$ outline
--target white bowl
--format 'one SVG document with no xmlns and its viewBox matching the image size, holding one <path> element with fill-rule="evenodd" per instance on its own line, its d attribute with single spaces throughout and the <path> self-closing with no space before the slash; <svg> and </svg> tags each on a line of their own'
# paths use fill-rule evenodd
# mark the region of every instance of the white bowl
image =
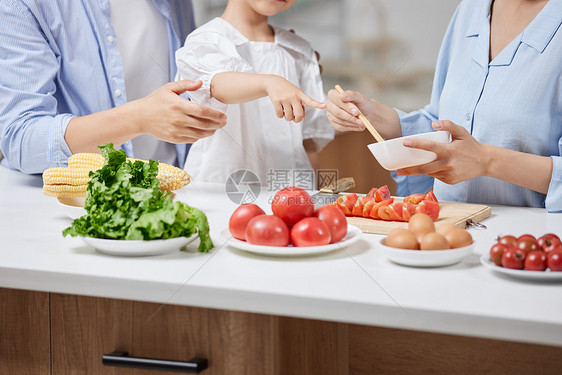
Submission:
<svg viewBox="0 0 562 375">
<path fill-rule="evenodd" d="M 382 167 L 388 170 L 394 170 L 419 165 L 428 163 L 434 160 L 437 156 L 434 152 L 418 149 L 406 147 L 403 144 L 404 139 L 424 139 L 438 142 L 447 143 L 450 139 L 450 135 L 448 131 L 433 131 L 414 135 L 391 139 L 386 141 L 369 144 L 368 148 Z"/>
<path fill-rule="evenodd" d="M 86 210 L 84 208 L 84 204 L 85 198 L 81 197 L 79 198 L 57 198 L 59 206 L 63 208 L 63 210 L 68 217 L 72 219 L 75 219 L 82 216 L 86 214 Z"/>
<path fill-rule="evenodd" d="M 389 247 L 385 245 L 385 239 L 382 239 L 379 243 L 379 248 L 386 257 L 393 262 L 403 265 L 417 267 L 436 267 L 452 265 L 457 263 L 472 253 L 475 246 L 474 242 L 468 246 L 454 249 L 444 250 L 412 250 Z"/>
</svg>

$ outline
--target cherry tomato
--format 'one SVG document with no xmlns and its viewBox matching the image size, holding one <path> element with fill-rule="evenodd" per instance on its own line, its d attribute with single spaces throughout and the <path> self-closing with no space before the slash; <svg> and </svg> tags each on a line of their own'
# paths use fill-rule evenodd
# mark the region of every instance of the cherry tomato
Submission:
<svg viewBox="0 0 562 375">
<path fill-rule="evenodd" d="M 337 242 L 341 240 L 347 233 L 347 221 L 344 214 L 337 208 L 333 206 L 324 206 L 319 208 L 315 211 L 314 216 L 324 222 L 328 228 L 330 232 L 331 238 L 331 243 Z"/>
<path fill-rule="evenodd" d="M 546 254 L 542 251 L 535 250 L 528 253 L 525 258 L 524 265 L 524 270 L 538 271 L 542 271 L 546 270 L 547 266 L 547 261 Z"/>
<path fill-rule="evenodd" d="M 279 246 L 281 247 L 289 245 L 289 229 L 283 220 L 274 215 L 260 215 L 251 219 L 247 224 L 245 236 L 248 243 L 257 245 L 274 246 Z"/>
<path fill-rule="evenodd" d="M 502 257 L 504 253 L 508 248 L 507 246 L 500 243 L 496 243 L 491 247 L 490 252 L 490 258 L 496 265 L 501 266 L 502 266 Z"/>
<path fill-rule="evenodd" d="M 291 241 L 293 245 L 298 247 L 328 245 L 331 241 L 331 235 L 328 226 L 321 220 L 315 217 L 308 217 L 301 220 L 292 227 L 290 233 Z"/>
<path fill-rule="evenodd" d="M 502 244 L 508 247 L 513 247 L 515 246 L 517 242 L 517 238 L 511 235 L 506 235 L 499 238 L 498 239 L 498 243 Z"/>
<path fill-rule="evenodd" d="M 562 247 L 557 248 L 559 249 L 555 249 L 548 253 L 547 258 L 547 263 L 548 269 L 549 267 L 551 271 L 562 271 Z"/>
<path fill-rule="evenodd" d="M 313 200 L 307 192 L 301 188 L 297 187 L 287 187 L 277 192 L 272 201 L 272 208 L 273 214 L 279 217 L 290 227 L 294 225 L 303 218 L 311 216 L 314 212 L 314 207 Z"/>
<path fill-rule="evenodd" d="M 524 234 L 520 236 L 517 239 L 518 241 L 522 239 L 527 238 L 534 240 L 536 240 L 536 239 L 533 235 L 529 234 Z"/>
<path fill-rule="evenodd" d="M 539 237 L 537 241 L 539 245 L 543 250 L 544 252 L 548 248 L 554 245 L 562 243 L 557 235 L 552 233 L 549 233 Z"/>
<path fill-rule="evenodd" d="M 558 240 L 560 239 L 553 238 L 553 239 L 545 241 L 545 246 L 542 248 L 545 253 L 547 254 L 556 249 L 559 247 L 562 247 L 562 241 Z M 548 244 L 549 242 L 549 246 Z"/>
<path fill-rule="evenodd" d="M 525 256 L 524 252 L 517 248 L 511 247 L 504 252 L 502 256 L 502 266 L 506 268 L 515 269 L 524 269 L 524 260 Z"/>
<path fill-rule="evenodd" d="M 517 240 L 516 247 L 518 248 L 526 254 L 524 255 L 526 255 L 532 251 L 536 251 L 541 249 L 537 242 L 535 238 L 527 237 L 521 237 Z"/>
<path fill-rule="evenodd" d="M 265 212 L 258 206 L 254 204 L 243 204 L 236 209 L 231 216 L 229 222 L 229 230 L 232 235 L 237 239 L 246 241 L 245 235 L 246 227 L 249 221 L 254 217 L 260 215 L 265 215 Z"/>
</svg>

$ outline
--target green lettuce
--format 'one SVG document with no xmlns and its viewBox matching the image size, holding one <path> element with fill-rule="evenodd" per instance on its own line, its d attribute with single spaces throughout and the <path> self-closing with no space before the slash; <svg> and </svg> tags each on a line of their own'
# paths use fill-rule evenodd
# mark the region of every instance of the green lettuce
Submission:
<svg viewBox="0 0 562 375">
<path fill-rule="evenodd" d="M 132 162 L 128 160 L 123 150 L 113 148 L 113 144 L 109 143 L 99 147 L 106 163 L 100 170 L 90 173 L 91 180 L 88 185 L 85 203 L 86 215 L 74 220 L 70 227 L 63 230 L 63 237 L 68 235 L 123 240 L 144 240 L 165 239 L 183 236 L 188 238 L 196 232 L 200 239 L 199 252 L 206 252 L 214 247 L 209 234 L 209 227 L 206 215 L 201 211 L 182 202 L 173 201 L 167 191 L 163 193 L 158 189 L 159 182 L 156 178 L 158 171 L 158 162 L 151 160 L 147 162 L 138 161 Z"/>
</svg>

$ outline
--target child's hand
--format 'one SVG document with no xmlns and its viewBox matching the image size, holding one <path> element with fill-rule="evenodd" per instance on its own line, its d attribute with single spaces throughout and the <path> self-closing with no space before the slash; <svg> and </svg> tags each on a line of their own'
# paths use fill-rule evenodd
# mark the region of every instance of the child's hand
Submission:
<svg viewBox="0 0 562 375">
<path fill-rule="evenodd" d="M 282 77 L 274 75 L 268 75 L 266 78 L 266 91 L 270 99 L 274 106 L 277 117 L 290 121 L 299 122 L 303 120 L 305 113 L 304 105 L 314 108 L 322 109 L 326 108 L 326 104 L 317 101 L 309 97 L 297 87 Z"/>
</svg>

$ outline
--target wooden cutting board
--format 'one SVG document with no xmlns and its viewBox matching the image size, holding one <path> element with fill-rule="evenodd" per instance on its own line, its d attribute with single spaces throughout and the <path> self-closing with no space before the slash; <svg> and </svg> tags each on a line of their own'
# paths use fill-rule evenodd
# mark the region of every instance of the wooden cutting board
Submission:
<svg viewBox="0 0 562 375">
<path fill-rule="evenodd" d="M 467 220 L 470 219 L 476 223 L 490 216 L 491 214 L 491 208 L 485 205 L 460 203 L 454 202 L 440 202 L 440 211 L 438 220 L 435 222 L 436 226 L 442 223 L 448 222 L 464 229 L 467 225 Z M 382 234 L 386 234 L 391 230 L 395 228 L 402 227 L 407 228 L 408 223 L 404 222 L 378 220 L 359 217 L 347 217 L 347 222 L 358 227 L 363 233 Z"/>
</svg>

